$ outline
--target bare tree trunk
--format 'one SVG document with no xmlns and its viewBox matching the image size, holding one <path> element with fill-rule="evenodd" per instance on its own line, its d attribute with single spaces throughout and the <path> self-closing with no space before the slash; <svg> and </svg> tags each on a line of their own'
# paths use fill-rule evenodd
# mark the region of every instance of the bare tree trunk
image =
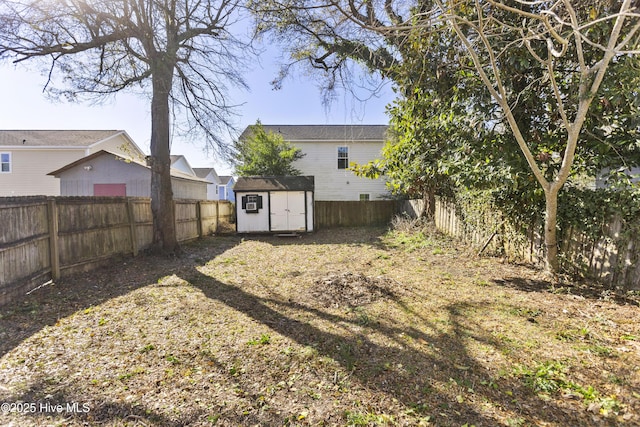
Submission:
<svg viewBox="0 0 640 427">
<path fill-rule="evenodd" d="M 169 98 L 172 82 L 172 68 L 165 64 L 160 64 L 154 73 L 152 79 L 153 88 L 152 107 L 152 128 L 150 149 L 151 153 L 151 206 L 153 218 L 153 238 L 152 249 L 157 252 L 172 253 L 179 251 L 175 225 L 175 212 L 171 182 L 170 167 L 170 158 L 169 103 Z"/>
<path fill-rule="evenodd" d="M 423 211 L 423 216 L 430 220 L 434 218 L 435 214 L 436 205 L 435 196 L 435 186 L 426 186 L 423 191 L 423 200 L 425 204 Z"/>
<path fill-rule="evenodd" d="M 545 252 L 545 268 L 547 272 L 556 275 L 559 271 L 557 235 L 557 220 L 558 198 L 558 190 L 554 188 L 549 189 L 545 189 L 545 226 L 544 230 Z"/>
</svg>

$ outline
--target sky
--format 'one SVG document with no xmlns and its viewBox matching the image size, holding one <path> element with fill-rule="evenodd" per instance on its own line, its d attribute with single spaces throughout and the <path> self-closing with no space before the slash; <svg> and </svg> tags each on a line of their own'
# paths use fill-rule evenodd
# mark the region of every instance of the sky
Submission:
<svg viewBox="0 0 640 427">
<path fill-rule="evenodd" d="M 373 96 L 369 90 L 361 89 L 357 98 L 345 90 L 338 91 L 339 97 L 327 108 L 323 105 L 320 92 L 315 83 L 308 78 L 298 75 L 288 79 L 281 90 L 273 90 L 270 83 L 277 74 L 277 60 L 274 55 L 264 55 L 245 76 L 251 91 L 232 90 L 229 95 L 229 102 L 238 106 L 237 128 L 240 132 L 258 119 L 264 124 L 384 124 L 389 122 L 384 108 L 393 98 L 393 93 L 389 84 L 381 86 Z M 133 94 L 122 93 L 103 105 L 97 106 L 86 103 L 51 102 L 42 92 L 47 79 L 35 71 L 5 63 L 0 68 L 0 129 L 110 129 L 125 130 L 139 147 L 148 154 L 151 129 L 150 116 L 150 102 Z M 199 144 L 176 137 L 172 140 L 171 153 L 184 155 L 193 167 L 215 167 L 219 174 L 227 175 L 233 172 L 231 166 L 207 154 L 203 149 L 205 143 Z"/>
</svg>

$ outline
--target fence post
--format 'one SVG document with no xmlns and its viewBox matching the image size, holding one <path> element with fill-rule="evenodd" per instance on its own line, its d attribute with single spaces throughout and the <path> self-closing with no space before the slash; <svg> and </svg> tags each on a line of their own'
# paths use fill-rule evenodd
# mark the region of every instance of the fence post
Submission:
<svg viewBox="0 0 640 427">
<path fill-rule="evenodd" d="M 218 199 L 215 204 L 216 208 L 216 216 L 215 229 L 215 233 L 219 232 L 218 231 L 219 223 L 219 205 L 220 201 Z"/>
<path fill-rule="evenodd" d="M 49 238 L 50 261 L 51 271 L 51 279 L 54 281 L 60 278 L 60 270 L 58 240 L 58 212 L 55 198 L 52 197 L 47 199 Z"/>
<path fill-rule="evenodd" d="M 196 209 L 197 229 L 198 237 L 201 238 L 203 237 L 203 233 L 202 214 L 202 205 L 200 200 L 199 200 L 197 201 L 196 202 Z"/>
<path fill-rule="evenodd" d="M 137 231 L 136 225 L 135 216 L 133 207 L 133 203 L 131 199 L 127 197 L 127 206 L 128 218 L 130 229 L 130 234 L 132 250 L 132 253 L 135 258 L 138 254 Z"/>
</svg>

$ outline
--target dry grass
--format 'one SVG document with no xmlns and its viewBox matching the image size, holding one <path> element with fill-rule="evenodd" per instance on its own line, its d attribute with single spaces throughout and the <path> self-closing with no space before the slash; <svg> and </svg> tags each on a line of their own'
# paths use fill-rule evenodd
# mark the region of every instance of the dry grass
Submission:
<svg viewBox="0 0 640 427">
<path fill-rule="evenodd" d="M 638 425 L 640 410 L 640 310 L 633 299 L 578 286 L 552 286 L 534 270 L 475 256 L 416 224 L 390 233 L 382 229 L 332 229 L 294 239 L 213 237 L 186 246 L 183 258 L 167 259 L 146 256 L 59 282 L 0 312 L 0 402 L 10 402 L 13 412 L 0 414 L 2 425 L 219 425 L 223 426 L 342 425 L 529 426 Z"/>
</svg>

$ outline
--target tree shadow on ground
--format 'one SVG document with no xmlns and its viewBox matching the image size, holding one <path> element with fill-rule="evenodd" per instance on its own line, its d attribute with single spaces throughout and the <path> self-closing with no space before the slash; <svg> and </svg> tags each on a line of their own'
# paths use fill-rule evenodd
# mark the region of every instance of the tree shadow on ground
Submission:
<svg viewBox="0 0 640 427">
<path fill-rule="evenodd" d="M 98 305 L 106 301 L 126 294 L 155 282 L 160 278 L 172 274 L 185 268 L 190 269 L 214 258 L 240 243 L 240 238 L 233 237 L 208 237 L 185 246 L 183 255 L 179 257 L 172 257 L 144 254 L 132 259 L 114 259 L 110 265 L 98 268 L 91 271 L 62 278 L 55 283 L 32 292 L 20 300 L 0 307 L 0 357 L 46 326 L 54 325 L 60 319 L 87 308 Z"/>
<path fill-rule="evenodd" d="M 492 282 L 500 286 L 527 292 L 535 292 L 572 295 L 590 300 L 605 301 L 611 302 L 621 305 L 627 305 L 640 306 L 640 295 L 616 289 L 594 282 L 583 282 L 579 281 L 554 283 L 546 280 L 537 280 L 519 277 L 508 277 L 499 279 L 492 279 Z"/>
<path fill-rule="evenodd" d="M 238 286 L 225 284 L 194 269 L 191 275 L 182 277 L 201 290 L 207 297 L 219 301 L 302 346 L 314 348 L 322 355 L 339 363 L 352 379 L 362 387 L 380 393 L 397 402 L 406 410 L 419 410 L 437 425 L 460 425 L 471 423 L 477 426 L 492 426 L 506 422 L 501 417 L 477 411 L 483 405 L 494 405 L 514 414 L 514 423 L 519 416 L 533 422 L 569 425 L 591 425 L 592 419 L 569 408 L 560 407 L 552 401 L 544 402 L 520 382 L 510 378 L 494 378 L 492 372 L 470 355 L 465 342 L 472 339 L 499 350 L 502 346 L 478 325 L 470 329 L 465 320 L 465 310 L 483 307 L 469 307 L 464 304 L 452 304 L 447 308 L 448 314 L 449 332 L 427 334 L 411 326 L 375 324 L 356 333 L 340 334 L 317 327 L 308 315 L 337 324 L 354 324 L 353 319 L 293 301 L 283 301 L 276 298 L 261 298 L 246 292 Z M 373 333 L 385 335 L 394 344 L 382 345 L 371 337 Z M 255 378 L 248 377 L 243 387 L 256 389 Z M 262 422 L 271 425 L 277 425 L 285 419 L 272 418 Z M 315 420 L 322 423 L 329 420 Z"/>
</svg>

